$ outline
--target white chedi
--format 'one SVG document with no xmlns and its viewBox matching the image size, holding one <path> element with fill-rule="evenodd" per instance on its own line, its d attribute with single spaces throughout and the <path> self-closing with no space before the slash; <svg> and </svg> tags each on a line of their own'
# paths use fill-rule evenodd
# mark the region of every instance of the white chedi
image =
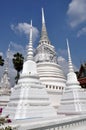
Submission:
<svg viewBox="0 0 86 130">
<path fill-rule="evenodd" d="M 68 87 L 66 88 L 70 89 L 68 88 L 74 89 L 81 88 L 80 84 L 79 86 L 79 80 L 78 82 L 77 77 L 75 73 L 74 72 L 74 71 L 71 58 L 69 46 L 68 40 L 67 38 L 67 42 L 68 54 L 68 62 L 69 66 L 67 67 L 69 67 L 69 71 L 67 75 L 67 82 L 66 83 Z"/>
<path fill-rule="evenodd" d="M 20 78 L 17 85 L 15 85 L 12 93 L 10 99 L 10 101 L 7 106 L 3 111 L 2 116 L 9 115 L 10 118 L 13 119 L 41 119 L 49 117 L 56 117 L 57 115 L 55 109 L 51 106 L 49 98 L 44 85 L 40 82 L 39 77 L 37 73 L 37 69 L 36 64 L 33 59 L 33 55 L 32 38 L 32 23 L 31 21 L 30 34 L 30 39 L 28 47 L 27 60 L 24 62 L 23 67 L 22 74 L 21 72 Z"/>
<path fill-rule="evenodd" d="M 57 59 L 57 55 L 55 49 L 55 48 L 51 43 L 48 37 L 45 21 L 44 15 L 44 11 L 42 8 L 42 28 L 41 35 L 40 39 L 39 44 L 36 49 L 35 51 L 34 58 L 37 64 L 37 68 L 38 74 L 42 83 L 44 84 L 49 95 L 49 97 L 52 103 L 52 107 L 53 106 L 57 109 L 60 104 L 60 100 L 64 89 L 65 89 L 66 83 L 66 78 L 63 71 L 61 67 L 58 63 Z"/>
<path fill-rule="evenodd" d="M 0 85 L 0 108 L 2 108 L 6 107 L 6 106 L 9 101 L 10 96 L 11 92 L 11 86 L 9 74 L 9 53 L 10 49 L 8 48 L 7 52 L 4 66 L 4 70 L 3 74 L 1 78 Z"/>
<path fill-rule="evenodd" d="M 67 75 L 67 80 L 66 84 L 67 86 L 64 92 L 61 100 L 61 104 L 58 110 L 58 113 L 61 114 L 70 115 L 74 115 L 85 114 L 86 112 L 86 93 L 83 88 L 82 90 L 81 87 L 78 81 L 75 73 L 74 72 L 74 71 L 71 58 L 69 46 L 68 41 L 67 39 L 68 56 L 68 63 L 69 71 Z"/>
</svg>

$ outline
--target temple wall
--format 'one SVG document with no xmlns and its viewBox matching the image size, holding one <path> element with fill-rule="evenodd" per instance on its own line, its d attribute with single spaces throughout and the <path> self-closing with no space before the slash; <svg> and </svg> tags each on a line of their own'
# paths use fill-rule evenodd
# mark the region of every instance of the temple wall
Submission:
<svg viewBox="0 0 86 130">
<path fill-rule="evenodd" d="M 73 123 L 75 122 L 68 123 L 70 124 L 64 123 L 64 125 L 60 124 L 62 125 L 53 126 L 53 129 L 51 125 L 49 128 L 49 125 L 47 129 L 46 125 L 44 128 L 39 127 L 41 128 L 38 128 L 34 129 L 36 128 L 32 129 L 26 129 L 29 130 L 86 130 L 86 121 L 81 121 L 77 122 Z"/>
<path fill-rule="evenodd" d="M 62 96 L 62 92 L 53 92 L 47 91 L 49 95 L 49 97 L 51 104 L 55 109 L 56 107 L 56 112 L 57 110 L 60 105 L 61 98 Z"/>
<path fill-rule="evenodd" d="M 64 119 L 66 118 L 63 119 L 63 118 L 59 120 L 57 119 L 52 119 L 52 122 L 51 120 L 49 121 L 50 120 L 41 121 L 38 123 L 39 122 L 32 123 L 32 126 L 30 123 L 30 126 L 28 122 L 25 124 L 28 124 L 28 128 L 27 126 L 26 129 L 24 125 L 24 129 L 21 125 L 22 129 L 22 130 L 86 130 L 86 116 L 85 118 L 83 117 L 74 117 L 72 118 L 68 118 Z M 17 130 L 21 130 L 21 128 L 17 127 L 20 128 Z"/>
</svg>

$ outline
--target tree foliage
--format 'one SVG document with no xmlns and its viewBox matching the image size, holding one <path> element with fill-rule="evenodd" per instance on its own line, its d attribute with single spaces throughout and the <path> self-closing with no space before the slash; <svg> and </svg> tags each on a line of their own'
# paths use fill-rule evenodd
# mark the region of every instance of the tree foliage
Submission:
<svg viewBox="0 0 86 130">
<path fill-rule="evenodd" d="M 11 120 L 9 118 L 5 117 L 1 117 L 0 120 L 0 126 L 4 127 L 2 126 L 6 123 L 11 123 Z M 8 126 L 4 128 L 0 128 L 0 130 L 11 130 L 13 129 L 9 126 Z"/>
<path fill-rule="evenodd" d="M 14 56 L 12 60 L 13 62 L 14 67 L 17 72 L 17 76 L 15 78 L 16 83 L 17 83 L 20 76 L 20 71 L 21 71 L 23 67 L 24 57 L 22 55 L 22 53 L 21 55 L 18 51 L 15 55 L 14 53 Z"/>
<path fill-rule="evenodd" d="M 12 130 L 12 129 L 9 125 L 8 127 L 2 128 L 0 128 L 0 130 Z"/>
<path fill-rule="evenodd" d="M 0 58 L 0 66 L 3 66 L 4 64 L 4 58 L 3 60 L 1 55 Z"/>
</svg>

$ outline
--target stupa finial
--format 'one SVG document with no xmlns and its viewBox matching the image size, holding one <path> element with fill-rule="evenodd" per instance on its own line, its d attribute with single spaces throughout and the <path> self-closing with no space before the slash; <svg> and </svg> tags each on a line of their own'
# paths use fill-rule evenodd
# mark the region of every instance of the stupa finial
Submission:
<svg viewBox="0 0 86 130">
<path fill-rule="evenodd" d="M 50 42 L 48 38 L 46 27 L 44 14 L 44 9 L 42 7 L 42 26 L 41 37 L 39 43 L 46 43 L 50 44 Z"/>
<path fill-rule="evenodd" d="M 33 52 L 32 39 L 32 21 L 31 19 L 30 30 L 29 42 L 27 55 L 27 60 L 33 60 Z"/>
<path fill-rule="evenodd" d="M 9 73 L 8 72 L 9 62 L 9 55 L 10 49 L 10 45 L 9 43 L 8 49 L 6 53 L 6 57 L 5 64 L 5 72 Z"/>
<path fill-rule="evenodd" d="M 42 7 L 42 24 L 45 24 L 44 12 L 44 9 Z"/>
<path fill-rule="evenodd" d="M 72 63 L 70 51 L 68 39 L 66 39 L 67 44 L 68 56 L 68 62 L 69 66 L 68 64 L 69 70 L 69 72 L 74 72 L 73 66 Z"/>
</svg>

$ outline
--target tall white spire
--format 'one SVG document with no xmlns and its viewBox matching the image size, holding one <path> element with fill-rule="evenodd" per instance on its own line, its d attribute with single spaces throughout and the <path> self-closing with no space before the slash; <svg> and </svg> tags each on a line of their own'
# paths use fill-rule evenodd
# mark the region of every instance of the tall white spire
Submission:
<svg viewBox="0 0 86 130">
<path fill-rule="evenodd" d="M 79 81 L 78 81 L 75 73 L 74 72 L 73 66 L 71 58 L 70 50 L 69 46 L 68 39 L 66 39 L 67 43 L 68 55 L 68 61 L 69 73 L 67 75 L 67 80 L 66 85 L 67 83 L 67 88 L 71 89 L 69 88 L 73 89 L 76 89 L 81 88 L 79 84 Z"/>
<path fill-rule="evenodd" d="M 6 53 L 5 66 L 4 70 L 4 74 L 7 75 L 8 78 L 8 76 L 9 64 L 9 55 L 10 49 L 10 45 L 9 43 L 8 49 Z"/>
<path fill-rule="evenodd" d="M 9 55 L 10 49 L 10 45 L 9 43 L 8 49 L 6 55 L 5 68 L 5 72 L 9 73 L 8 72 L 9 62 Z"/>
<path fill-rule="evenodd" d="M 68 64 L 69 70 L 69 72 L 74 72 L 74 71 L 72 63 L 70 51 L 68 39 L 66 39 L 68 52 L 68 62 L 69 66 Z"/>
<path fill-rule="evenodd" d="M 42 7 L 42 26 L 41 37 L 39 43 L 45 43 L 50 44 L 50 42 L 48 38 L 46 27 L 45 23 L 44 10 Z"/>
<path fill-rule="evenodd" d="M 27 58 L 27 60 L 33 60 L 33 52 L 32 39 L 32 19 L 31 21 L 30 30 L 30 34 L 28 47 Z"/>
<path fill-rule="evenodd" d="M 8 81 L 10 79 L 8 75 L 9 71 L 8 73 L 9 69 L 9 62 L 10 50 L 10 45 L 9 43 L 8 49 L 6 54 L 6 58 L 5 67 L 5 73 L 7 73 Z"/>
<path fill-rule="evenodd" d="M 42 24 L 45 24 L 44 12 L 43 7 L 42 10 Z"/>
</svg>

